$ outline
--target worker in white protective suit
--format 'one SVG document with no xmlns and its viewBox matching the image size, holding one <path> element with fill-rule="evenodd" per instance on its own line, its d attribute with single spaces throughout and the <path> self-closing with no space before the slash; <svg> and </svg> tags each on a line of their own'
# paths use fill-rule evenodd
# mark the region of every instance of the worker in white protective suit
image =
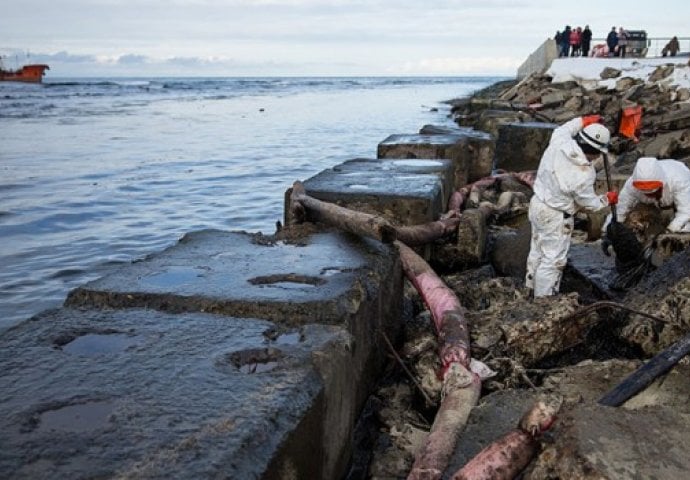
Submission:
<svg viewBox="0 0 690 480">
<path fill-rule="evenodd" d="M 642 157 L 637 161 L 632 174 L 625 183 L 620 193 L 617 215 L 618 222 L 624 222 L 632 209 L 639 203 L 652 204 L 662 209 L 674 207 L 676 214 L 666 229 L 670 232 L 690 232 L 690 170 L 684 163 L 670 159 L 658 160 L 653 157 Z M 602 229 L 605 233 L 611 217 L 610 213 Z"/>
<path fill-rule="evenodd" d="M 608 152 L 610 133 L 607 128 L 599 123 L 602 119 L 598 114 L 573 119 L 554 130 L 548 146 L 541 159 L 533 189 L 534 194 L 530 202 L 529 214 L 532 230 L 531 243 L 526 269 L 526 287 L 533 290 L 535 298 L 552 295 L 558 292 L 563 271 L 565 267 L 574 223 L 574 216 L 579 210 L 596 211 L 617 202 L 617 192 L 609 192 L 601 197 L 593 191 L 596 177 L 595 161 Z"/>
</svg>

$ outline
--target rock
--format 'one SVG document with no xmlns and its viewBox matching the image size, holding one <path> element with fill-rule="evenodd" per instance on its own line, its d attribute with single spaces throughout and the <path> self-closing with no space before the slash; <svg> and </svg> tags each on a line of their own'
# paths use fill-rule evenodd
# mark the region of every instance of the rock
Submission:
<svg viewBox="0 0 690 480">
<path fill-rule="evenodd" d="M 684 102 L 688 100 L 690 100 L 690 89 L 686 88 L 680 88 L 676 90 L 676 96 L 675 101 L 680 102 Z"/>
<path fill-rule="evenodd" d="M 630 308 L 648 313 L 661 318 L 666 321 L 660 322 L 633 314 L 627 315 L 625 325 L 621 332 L 622 339 L 643 351 L 645 355 L 652 356 L 669 346 L 690 332 L 690 248 L 677 253 L 645 278 L 625 295 L 624 302 Z"/>
<path fill-rule="evenodd" d="M 650 82 L 656 82 L 665 78 L 671 75 L 674 71 L 674 65 L 670 64 L 662 65 L 658 66 L 650 76 L 648 80 Z"/>
<path fill-rule="evenodd" d="M 524 280 L 526 272 L 526 260 L 530 249 L 531 233 L 531 224 L 526 220 L 521 227 L 517 229 L 494 229 L 492 232 L 492 246 L 489 254 L 491 264 L 500 275 L 512 277 L 520 281 Z"/>
<path fill-rule="evenodd" d="M 690 457 L 686 454 L 690 446 L 690 437 L 686 434 L 690 426 L 690 417 L 683 415 L 671 408 L 660 407 L 637 410 L 633 412 L 625 409 L 581 404 L 561 414 L 553 433 L 554 443 L 546 447 L 533 465 L 528 468 L 524 478 L 530 480 L 557 478 L 576 480 L 653 478 L 660 480 L 675 480 L 686 477 L 690 467 Z"/>
<path fill-rule="evenodd" d="M 616 82 L 615 89 L 619 92 L 623 92 L 628 90 L 635 85 L 639 84 L 642 82 L 630 77 L 623 77 Z"/>
<path fill-rule="evenodd" d="M 642 151 L 644 156 L 649 156 L 659 158 L 676 158 L 685 154 L 690 153 L 690 129 L 685 129 L 665 133 L 661 133 L 640 145 Z"/>
<path fill-rule="evenodd" d="M 622 74 L 621 70 L 609 67 L 605 67 L 600 74 L 600 78 L 603 79 L 609 79 L 618 77 Z"/>
</svg>

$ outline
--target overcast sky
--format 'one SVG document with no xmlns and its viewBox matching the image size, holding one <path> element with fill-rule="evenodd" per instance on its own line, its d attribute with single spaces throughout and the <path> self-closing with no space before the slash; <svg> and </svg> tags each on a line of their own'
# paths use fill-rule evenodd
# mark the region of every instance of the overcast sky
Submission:
<svg viewBox="0 0 690 480">
<path fill-rule="evenodd" d="M 28 60 L 50 64 L 49 77 L 185 75 L 194 76 L 375 75 L 514 75 L 517 68 L 532 51 L 566 24 L 574 26 L 589 24 L 595 36 L 605 36 L 613 25 L 646 30 L 651 37 L 690 36 L 690 3 L 686 0 L 605 2 L 601 1 L 465 0 L 66 0 L 6 0 L 0 11 L 0 53 L 7 68 Z"/>
</svg>

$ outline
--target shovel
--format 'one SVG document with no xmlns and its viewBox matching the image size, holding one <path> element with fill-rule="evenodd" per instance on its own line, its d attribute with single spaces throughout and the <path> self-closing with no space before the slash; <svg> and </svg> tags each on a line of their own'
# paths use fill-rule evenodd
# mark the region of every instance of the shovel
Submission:
<svg viewBox="0 0 690 480">
<path fill-rule="evenodd" d="M 612 191 L 612 185 L 610 176 L 610 172 L 608 158 L 608 154 L 603 152 L 603 161 L 608 191 Z M 611 212 L 612 216 L 611 223 L 617 222 L 617 218 L 616 205 L 610 205 Z"/>
</svg>

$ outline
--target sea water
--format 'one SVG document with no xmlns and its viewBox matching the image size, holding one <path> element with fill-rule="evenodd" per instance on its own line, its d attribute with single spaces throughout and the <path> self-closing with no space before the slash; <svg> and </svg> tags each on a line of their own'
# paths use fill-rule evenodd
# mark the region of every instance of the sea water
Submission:
<svg viewBox="0 0 690 480">
<path fill-rule="evenodd" d="M 500 79 L 489 77 L 453 78 L 449 77 L 375 78 L 203 78 L 129 79 L 47 79 L 40 85 L 0 82 L 0 331 L 47 308 L 60 306 L 70 289 L 108 273 L 112 268 L 171 246 L 186 232 L 208 228 L 275 233 L 275 223 L 283 218 L 283 195 L 295 180 L 303 180 L 350 158 L 375 158 L 377 144 L 392 133 L 416 133 L 424 124 L 452 125 L 445 100 L 465 96 Z"/>
</svg>

